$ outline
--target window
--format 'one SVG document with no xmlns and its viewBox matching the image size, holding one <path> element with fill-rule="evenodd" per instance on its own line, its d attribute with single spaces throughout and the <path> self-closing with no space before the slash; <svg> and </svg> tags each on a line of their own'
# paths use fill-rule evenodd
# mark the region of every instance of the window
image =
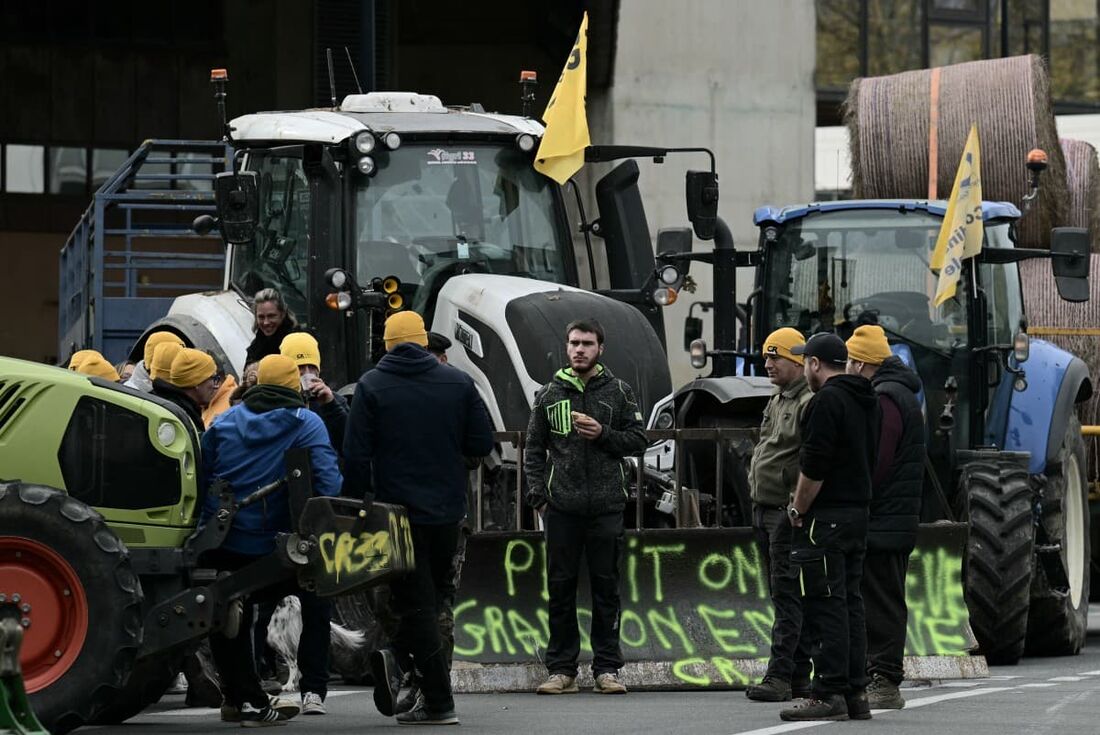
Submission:
<svg viewBox="0 0 1100 735">
<path fill-rule="evenodd" d="M 79 400 L 68 423 L 57 457 L 68 494 L 92 507 L 108 507 L 130 510 L 176 505 L 180 497 L 181 474 L 178 461 L 159 452 L 151 443 L 148 419 L 143 415 L 114 404 L 85 395 Z"/>
<path fill-rule="evenodd" d="M 129 152 L 123 149 L 97 149 L 92 150 L 91 165 L 91 176 L 92 190 L 96 191 L 124 164 L 129 156 Z"/>
<path fill-rule="evenodd" d="M 87 152 L 85 148 L 69 147 L 49 147 L 49 154 L 50 165 L 48 175 L 50 194 L 77 195 L 83 195 L 87 193 Z"/>
<path fill-rule="evenodd" d="M 44 146 L 10 144 L 5 147 L 5 156 L 6 192 L 13 193 L 44 193 L 44 171 L 45 150 Z"/>
</svg>

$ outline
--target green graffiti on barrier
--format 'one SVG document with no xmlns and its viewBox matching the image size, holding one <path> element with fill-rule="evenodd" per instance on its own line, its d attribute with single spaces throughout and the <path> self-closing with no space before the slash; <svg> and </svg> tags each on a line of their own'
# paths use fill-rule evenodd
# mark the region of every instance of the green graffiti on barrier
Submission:
<svg viewBox="0 0 1100 735">
<path fill-rule="evenodd" d="M 767 660 L 774 617 L 768 594 L 768 577 L 764 558 L 754 543 L 741 542 L 724 549 L 712 545 L 693 557 L 690 546 L 683 543 L 647 544 L 632 536 L 625 545 L 620 636 L 626 659 L 667 661 L 673 676 L 691 686 L 740 686 L 750 683 L 750 674 L 742 669 L 745 662 Z M 503 545 L 501 587 L 479 585 L 486 597 L 462 599 L 455 609 L 456 632 L 455 653 L 457 657 L 489 661 L 542 659 L 549 639 L 545 550 L 541 540 L 513 539 Z M 907 653 L 914 655 L 965 655 L 967 642 L 967 611 L 963 595 L 960 556 L 940 547 L 913 552 L 906 584 L 909 607 Z M 592 618 L 590 607 L 577 606 L 582 652 L 591 654 L 589 631 Z"/>
</svg>

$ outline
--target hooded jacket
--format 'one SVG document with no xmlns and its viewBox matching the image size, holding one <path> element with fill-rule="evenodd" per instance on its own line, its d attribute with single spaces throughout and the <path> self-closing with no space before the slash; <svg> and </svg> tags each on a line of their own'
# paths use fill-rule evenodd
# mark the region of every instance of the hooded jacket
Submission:
<svg viewBox="0 0 1100 735">
<path fill-rule="evenodd" d="M 917 395 L 921 389 L 920 378 L 897 357 L 890 357 L 882 363 L 870 381 L 878 396 L 883 419 L 879 439 L 878 467 L 874 470 L 867 549 L 910 553 L 915 545 L 921 507 L 925 453 L 925 421 Z"/>
<path fill-rule="evenodd" d="M 869 380 L 859 376 L 841 374 L 828 379 L 807 404 L 802 421 L 802 446 L 800 452 L 800 467 L 802 474 L 812 480 L 822 481 L 822 486 L 812 506 L 813 511 L 829 508 L 867 508 L 871 499 L 871 474 L 875 461 L 879 428 L 879 412 L 877 398 Z"/>
<path fill-rule="evenodd" d="M 559 370 L 554 377 L 537 395 L 528 426 L 524 462 L 528 488 L 527 502 L 536 509 L 547 503 L 554 509 L 568 514 L 590 516 L 623 511 L 628 495 L 628 484 L 622 458 L 642 453 L 647 445 L 642 416 L 630 386 L 612 375 L 603 365 L 598 365 L 596 374 L 584 383 L 568 368 Z M 585 439 L 573 429 L 571 416 L 572 411 L 583 413 L 601 422 L 602 431 L 596 440 Z"/>
<path fill-rule="evenodd" d="M 343 455 L 348 495 L 404 505 L 413 524 L 438 525 L 459 523 L 466 515 L 467 468 L 464 457 L 486 457 L 494 446 L 489 416 L 471 378 L 457 368 L 441 364 L 431 353 L 413 343 L 400 343 L 358 380 L 349 415 Z"/>
<path fill-rule="evenodd" d="M 338 495 L 342 481 L 336 455 L 322 421 L 317 415 L 305 407 L 295 392 L 275 386 L 260 385 L 248 390 L 244 402 L 219 415 L 202 437 L 203 482 L 207 488 L 218 477 L 229 482 L 238 501 L 260 488 L 285 476 L 286 472 L 284 453 L 290 448 L 305 447 L 309 450 L 313 476 L 312 483 L 314 494 L 332 496 Z M 223 548 L 241 554 L 256 556 L 273 552 L 276 533 L 290 531 L 289 497 L 285 487 L 236 513 Z M 208 519 L 218 508 L 218 499 L 208 492 L 203 505 L 202 521 Z"/>
</svg>

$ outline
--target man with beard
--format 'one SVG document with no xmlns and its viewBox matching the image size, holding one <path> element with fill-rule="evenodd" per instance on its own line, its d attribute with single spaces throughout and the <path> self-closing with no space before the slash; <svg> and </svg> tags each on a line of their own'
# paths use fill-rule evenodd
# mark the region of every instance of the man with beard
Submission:
<svg viewBox="0 0 1100 735">
<path fill-rule="evenodd" d="M 871 470 L 874 466 L 879 422 L 878 403 L 870 382 L 863 377 L 845 374 L 848 355 L 845 343 L 833 333 L 819 333 L 790 351 L 804 358 L 804 374 L 814 395 L 805 409 L 801 427 L 800 474 L 787 512 L 793 527 L 791 559 L 802 593 L 804 633 L 814 642 L 812 696 L 781 712 L 781 719 L 793 721 L 871 719 L 866 692 L 866 631 L 861 586 L 871 495 Z"/>
<path fill-rule="evenodd" d="M 615 377 L 598 361 L 604 350 L 604 330 L 596 320 L 576 320 L 566 327 L 566 349 L 569 362 L 537 395 L 528 426 L 524 463 L 528 484 L 527 502 L 542 515 L 546 528 L 546 545 L 550 638 L 545 659 L 549 677 L 535 690 L 541 695 L 576 693 L 577 662 L 580 646 L 576 602 L 577 583 L 582 555 L 587 560 L 592 600 L 592 629 L 594 692 L 623 695 L 627 688 L 617 679 L 623 660 L 620 645 L 619 561 L 623 539 L 623 512 L 628 492 L 622 458 L 643 452 L 647 443 L 641 414 L 630 386 Z"/>
<path fill-rule="evenodd" d="M 866 689 L 871 708 L 900 709 L 906 704 L 898 688 L 903 679 L 903 660 L 907 620 L 905 587 L 908 559 L 915 545 L 920 516 L 925 452 L 925 425 L 918 394 L 922 388 L 919 377 L 891 352 L 886 335 L 880 325 L 859 326 L 847 343 L 849 357 L 846 372 L 870 379 L 877 395 L 882 417 L 878 446 L 878 459 L 872 478 L 872 494 L 862 592 L 865 601 L 867 625 L 867 670 L 871 680 Z"/>
</svg>

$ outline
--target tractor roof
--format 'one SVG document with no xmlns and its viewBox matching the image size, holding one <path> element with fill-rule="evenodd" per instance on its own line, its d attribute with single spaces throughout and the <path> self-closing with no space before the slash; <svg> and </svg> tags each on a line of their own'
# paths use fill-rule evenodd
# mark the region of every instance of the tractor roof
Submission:
<svg viewBox="0 0 1100 735">
<path fill-rule="evenodd" d="M 871 200 L 848 200 L 821 202 L 783 207 L 765 206 L 756 209 L 753 216 L 754 224 L 773 223 L 780 224 L 802 218 L 812 213 L 850 210 L 885 209 L 912 211 L 924 211 L 941 217 L 946 213 L 947 202 L 942 200 L 869 199 Z M 1017 220 L 1021 215 L 1019 210 L 1013 203 L 982 201 L 983 219 L 987 221 L 1004 218 Z"/>
<path fill-rule="evenodd" d="M 523 133 L 541 137 L 544 127 L 535 120 L 518 116 L 481 112 L 466 108 L 445 107 L 436 96 L 397 92 L 347 95 L 339 107 L 293 111 L 258 112 L 232 119 L 233 136 L 236 141 L 266 142 L 273 141 L 338 143 L 364 130 L 405 134 L 449 134 L 454 133 L 516 135 Z"/>
</svg>

